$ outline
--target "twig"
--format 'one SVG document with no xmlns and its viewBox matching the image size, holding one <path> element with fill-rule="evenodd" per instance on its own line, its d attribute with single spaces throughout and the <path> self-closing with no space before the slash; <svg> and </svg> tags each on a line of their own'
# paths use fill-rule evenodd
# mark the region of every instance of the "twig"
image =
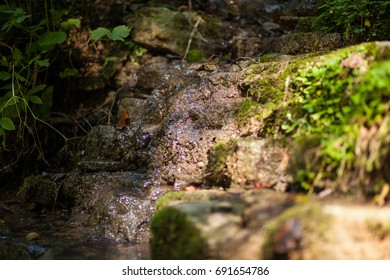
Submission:
<svg viewBox="0 0 390 280">
<path fill-rule="evenodd" d="M 192 31 L 190 35 L 190 37 L 188 41 L 186 50 L 184 55 L 182 59 L 183 60 L 185 60 L 187 56 L 191 46 L 192 40 L 194 36 L 196 31 L 197 31 L 197 28 L 200 23 L 202 19 L 200 16 L 193 27 Z"/>
</svg>

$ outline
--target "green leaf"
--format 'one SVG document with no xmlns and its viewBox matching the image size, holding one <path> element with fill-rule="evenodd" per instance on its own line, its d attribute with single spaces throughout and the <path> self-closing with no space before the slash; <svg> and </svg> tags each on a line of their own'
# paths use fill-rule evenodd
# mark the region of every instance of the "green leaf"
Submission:
<svg viewBox="0 0 390 280">
<path fill-rule="evenodd" d="M 77 76 L 79 73 L 77 69 L 73 68 L 66 68 L 58 74 L 60 78 L 73 77 Z"/>
<path fill-rule="evenodd" d="M 46 86 L 45 84 L 40 84 L 42 85 L 39 85 L 33 88 L 27 92 L 27 95 L 32 95 L 43 90 Z"/>
<path fill-rule="evenodd" d="M 23 59 L 23 54 L 18 48 L 14 47 L 12 51 L 13 51 L 12 56 L 13 61 L 15 66 L 18 66 Z"/>
<path fill-rule="evenodd" d="M 26 78 L 25 78 L 18 73 L 16 73 L 15 76 L 18 81 L 25 82 L 27 81 Z"/>
<path fill-rule="evenodd" d="M 71 18 L 66 21 L 61 23 L 61 28 L 64 30 L 66 30 L 72 27 L 80 28 L 81 22 L 81 20 L 79 19 Z"/>
<path fill-rule="evenodd" d="M 47 32 L 41 35 L 38 40 L 38 45 L 42 47 L 45 46 L 54 46 L 54 45 L 63 43 L 66 39 L 67 35 L 62 31 L 57 31 L 55 32 Z"/>
<path fill-rule="evenodd" d="M 0 120 L 0 124 L 3 129 L 6 130 L 15 130 L 15 127 L 13 122 L 10 118 L 6 117 L 2 117 Z"/>
<path fill-rule="evenodd" d="M 111 39 L 112 38 L 112 34 L 111 31 L 105 28 L 100 27 L 92 31 L 91 32 L 91 39 L 95 41 L 99 40 L 103 37 L 106 36 Z"/>
<path fill-rule="evenodd" d="M 33 95 L 29 97 L 29 99 L 32 103 L 37 104 L 43 104 L 43 102 L 41 98 L 35 95 Z"/>
<path fill-rule="evenodd" d="M 128 37 L 131 29 L 127 26 L 123 25 L 121 25 L 116 27 L 115 27 L 112 32 L 112 40 L 116 41 L 114 40 L 124 41 L 124 38 Z"/>
<path fill-rule="evenodd" d="M 49 59 L 44 59 L 46 60 L 36 60 L 36 62 L 39 66 L 44 67 L 49 67 L 50 63 L 49 65 Z"/>
<path fill-rule="evenodd" d="M 13 76 L 7 72 L 3 71 L 1 71 L 0 74 L 0 80 L 5 81 L 11 78 Z"/>
<path fill-rule="evenodd" d="M 11 97 L 6 101 L 5 106 L 6 107 L 14 105 L 18 103 L 19 102 L 18 97 L 14 96 Z"/>
</svg>

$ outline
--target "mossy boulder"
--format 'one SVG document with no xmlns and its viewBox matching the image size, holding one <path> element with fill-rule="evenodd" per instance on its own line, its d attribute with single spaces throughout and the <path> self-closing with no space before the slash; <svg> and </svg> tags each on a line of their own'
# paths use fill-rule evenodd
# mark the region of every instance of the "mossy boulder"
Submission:
<svg viewBox="0 0 390 280">
<path fill-rule="evenodd" d="M 56 183 L 55 176 L 51 180 L 49 173 L 47 176 L 37 175 L 33 175 L 25 178 L 16 196 L 21 199 L 26 207 L 32 210 L 33 209 L 42 210 L 42 208 L 51 209 L 55 207 L 56 202 L 61 203 L 60 199 L 57 202 L 57 198 L 62 198 L 60 194 L 60 182 Z"/>
<path fill-rule="evenodd" d="M 321 201 L 309 196 L 285 194 L 268 190 L 256 191 L 210 191 L 202 190 L 193 192 L 180 192 L 173 195 L 167 194 L 162 198 L 164 202 L 154 216 L 151 223 L 152 239 L 151 246 L 152 258 L 157 259 L 313 259 L 389 259 L 390 233 L 389 227 L 390 215 L 389 208 L 382 208 L 366 205 L 360 205 L 342 202 Z"/>
<path fill-rule="evenodd" d="M 241 128 L 245 133 L 265 137 L 271 136 L 275 138 L 292 137 L 298 146 L 293 149 L 296 154 L 291 157 L 305 159 L 305 167 L 292 166 L 294 179 L 307 190 L 323 190 L 327 188 L 350 193 L 359 193 L 369 197 L 379 193 L 388 179 L 389 139 L 389 82 L 389 42 L 372 42 L 349 47 L 332 52 L 297 56 L 269 55 L 259 58 L 265 62 L 252 65 L 246 69 L 243 84 L 252 100 L 243 102 L 239 114 Z M 313 143 L 310 139 L 319 139 L 316 146 L 299 146 L 300 144 Z M 374 153 L 368 147 L 379 147 Z M 372 143 L 367 145 L 362 143 Z"/>
<path fill-rule="evenodd" d="M 146 7 L 136 11 L 134 16 L 129 19 L 129 24 L 133 26 L 132 39 L 137 43 L 149 49 L 161 52 L 166 52 L 182 56 L 184 55 L 191 32 L 192 28 L 190 21 L 196 22 L 189 13 L 183 13 L 175 11 L 162 7 Z"/>
<path fill-rule="evenodd" d="M 260 235 L 255 234 L 266 220 L 284 210 L 291 202 L 288 198 L 279 193 L 273 192 L 229 192 L 201 190 L 203 191 L 170 193 L 162 197 L 158 203 L 159 207 L 151 222 L 152 239 L 151 246 L 152 259 L 215 259 L 238 258 L 248 258 L 246 241 L 252 238 L 251 233 L 256 240 Z M 255 250 L 259 253 L 262 246 L 258 246 Z"/>
</svg>

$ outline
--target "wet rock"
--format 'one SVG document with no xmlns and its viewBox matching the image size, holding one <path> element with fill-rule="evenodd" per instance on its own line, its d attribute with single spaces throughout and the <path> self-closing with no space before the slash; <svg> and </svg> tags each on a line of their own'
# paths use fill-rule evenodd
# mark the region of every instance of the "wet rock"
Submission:
<svg viewBox="0 0 390 280">
<path fill-rule="evenodd" d="M 119 241 L 142 242 L 147 242 L 148 234 L 148 222 L 153 210 L 153 200 L 148 197 L 148 190 L 145 185 L 146 183 L 144 175 L 127 172 L 116 172 L 112 173 L 102 172 L 97 173 L 74 173 L 70 175 L 64 183 L 64 193 L 74 205 L 71 218 L 69 225 L 73 227 L 81 227 L 92 235 L 98 237 L 104 237 Z"/>
<path fill-rule="evenodd" d="M 100 170 L 105 171 L 110 171 L 133 170 L 139 168 L 148 166 L 148 156 L 145 152 L 146 147 L 150 141 L 150 134 L 139 127 L 117 127 L 105 125 L 98 125 L 93 128 L 85 139 L 83 145 L 82 158 L 78 165 L 81 170 L 88 172 L 95 172 Z"/>
<path fill-rule="evenodd" d="M 173 75 L 179 75 L 178 71 L 172 65 L 168 63 L 168 59 L 164 57 L 154 57 L 141 66 L 140 70 L 138 72 L 138 82 L 136 86 L 138 91 L 144 94 L 151 94 L 154 89 L 167 83 Z"/>
<path fill-rule="evenodd" d="M 156 135 L 157 139 L 153 142 L 156 148 L 152 156 L 152 160 L 154 168 L 153 177 L 161 178 L 164 183 L 178 185 L 176 186 L 194 183 L 199 185 L 203 179 L 204 168 L 207 163 L 207 152 L 217 141 L 231 139 L 237 136 L 237 132 L 234 117 L 240 99 L 240 91 L 234 83 L 239 76 L 226 73 L 206 73 L 201 77 L 188 84 L 184 83 L 179 87 L 175 88 L 171 97 L 166 104 L 167 108 L 165 117 Z"/>
</svg>

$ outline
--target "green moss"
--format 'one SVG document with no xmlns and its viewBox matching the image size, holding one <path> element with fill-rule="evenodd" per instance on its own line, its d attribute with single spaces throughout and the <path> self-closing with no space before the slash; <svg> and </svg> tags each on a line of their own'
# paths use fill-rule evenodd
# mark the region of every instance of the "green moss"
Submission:
<svg viewBox="0 0 390 280">
<path fill-rule="evenodd" d="M 287 209 L 287 210 L 274 219 L 268 222 L 265 226 L 266 230 L 266 234 L 262 252 L 260 259 L 289 259 L 293 253 L 295 258 L 300 257 L 300 251 L 306 247 L 310 247 L 311 242 L 321 238 L 329 227 L 330 217 L 322 212 L 321 207 L 306 203 L 302 203 Z M 285 242 L 288 248 L 288 243 L 293 242 L 291 238 L 292 231 L 295 231 L 297 244 L 284 252 L 277 248 L 281 246 L 280 242 Z M 295 228 L 286 228 L 286 223 L 293 221 L 294 220 Z"/>
<path fill-rule="evenodd" d="M 157 210 L 161 209 L 169 205 L 170 202 L 175 201 L 179 201 L 186 196 L 184 192 L 169 192 L 165 194 L 161 197 L 161 198 L 157 200 L 155 205 L 156 209 Z"/>
<path fill-rule="evenodd" d="M 197 62 L 201 61 L 204 57 L 204 52 L 202 50 L 198 50 L 196 49 L 194 50 L 190 50 L 187 55 L 187 61 L 190 62 Z"/>
<path fill-rule="evenodd" d="M 258 118 L 259 118 L 259 113 L 261 112 L 261 108 L 259 103 L 254 101 L 250 99 L 248 99 L 243 102 L 242 103 L 240 106 L 237 117 L 240 124 L 243 124 L 248 121 L 248 119 L 253 117 Z"/>
<path fill-rule="evenodd" d="M 204 259 L 208 258 L 207 251 L 208 253 L 206 240 L 202 237 L 200 232 L 187 217 L 187 215 L 172 207 L 166 207 L 155 214 L 151 222 L 151 230 L 153 236 L 151 242 L 151 255 L 152 259 Z"/>
<path fill-rule="evenodd" d="M 209 156 L 208 164 L 206 168 L 206 172 L 208 173 L 207 179 L 209 183 L 214 184 L 220 185 L 227 188 L 230 187 L 231 179 L 227 177 L 226 172 L 226 160 L 229 155 L 231 155 L 234 150 L 236 142 L 234 140 L 227 143 L 221 142 L 217 143 L 213 150 L 211 152 Z"/>
<path fill-rule="evenodd" d="M 388 59 L 390 55 L 389 47 L 383 44 L 378 49 L 378 44 L 374 42 L 353 46 L 322 55 L 291 58 L 285 57 L 276 62 L 266 62 L 250 66 L 246 72 L 244 83 L 248 89 L 248 95 L 254 101 L 245 101 L 240 108 L 238 118 L 241 124 L 255 115 L 260 123 L 258 135 L 261 137 L 289 135 L 297 139 L 302 138 L 312 138 L 321 139 L 316 147 L 304 151 L 299 156 L 303 158 L 310 158 L 305 167 L 297 170 L 294 174 L 295 180 L 308 190 L 313 190 L 314 181 L 320 186 L 325 186 L 321 182 L 328 180 L 334 181 L 342 178 L 349 172 L 359 169 L 365 174 L 372 172 L 371 177 L 378 176 L 381 180 L 380 167 L 389 153 L 386 129 L 388 121 L 389 108 L 387 104 L 390 97 L 390 63 Z M 366 147 L 362 155 L 356 156 L 355 151 L 363 149 L 356 147 L 357 143 L 364 143 L 368 141 L 375 142 L 377 146 L 382 147 L 381 153 L 373 160 L 368 160 L 370 152 Z M 360 130 L 364 127 L 379 126 L 383 127 L 382 136 L 377 135 L 369 139 L 361 139 Z M 264 57 L 264 61 L 273 57 Z"/>
<path fill-rule="evenodd" d="M 316 19 L 315 17 L 299 17 L 295 29 L 296 32 L 310 32 L 314 30 L 314 23 Z"/>
</svg>

